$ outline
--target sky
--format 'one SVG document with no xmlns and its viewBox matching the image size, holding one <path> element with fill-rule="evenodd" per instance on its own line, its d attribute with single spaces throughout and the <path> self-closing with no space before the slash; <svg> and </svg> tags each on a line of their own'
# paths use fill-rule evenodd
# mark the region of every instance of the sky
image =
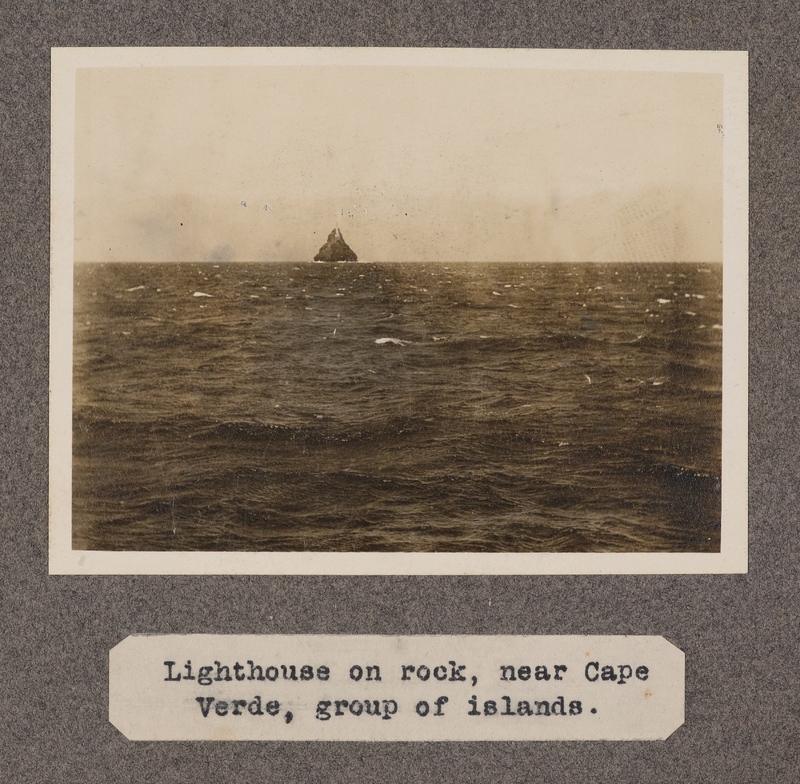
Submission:
<svg viewBox="0 0 800 784">
<path fill-rule="evenodd" d="M 75 261 L 310 261 L 336 225 L 362 261 L 722 261 L 722 77 L 718 74 L 444 67 L 350 66 L 293 66 L 89 68 L 78 70 L 76 87 L 75 204 Z"/>
</svg>

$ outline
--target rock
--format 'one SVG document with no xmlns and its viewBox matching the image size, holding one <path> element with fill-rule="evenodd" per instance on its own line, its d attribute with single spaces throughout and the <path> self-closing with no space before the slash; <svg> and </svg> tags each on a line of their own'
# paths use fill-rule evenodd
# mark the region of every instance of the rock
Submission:
<svg viewBox="0 0 800 784">
<path fill-rule="evenodd" d="M 314 261 L 337 262 L 357 262 L 357 256 L 347 244 L 338 228 L 335 228 L 329 235 L 326 242 L 314 257 Z"/>
</svg>

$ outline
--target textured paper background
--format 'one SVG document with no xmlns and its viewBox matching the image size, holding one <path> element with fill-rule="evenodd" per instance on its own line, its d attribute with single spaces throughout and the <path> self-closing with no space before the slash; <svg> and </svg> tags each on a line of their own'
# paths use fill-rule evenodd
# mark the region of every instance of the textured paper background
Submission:
<svg viewBox="0 0 800 784">
<path fill-rule="evenodd" d="M 585 3 L 552 1 L 535 4 L 334 4 L 118 3 L 79 8 L 55 3 L 7 3 L 2 13 L 0 124 L 3 253 L 0 365 L 3 379 L 2 574 L 3 686 L 0 719 L 0 777 L 19 782 L 177 782 L 206 778 L 221 781 L 516 781 L 769 781 L 797 781 L 800 765 L 795 740 L 800 732 L 794 697 L 800 687 L 797 667 L 797 406 L 797 240 L 798 148 L 798 23 L 793 2 L 668 2 L 648 7 L 632 2 Z M 47 576 L 47 446 L 49 47 L 57 45 L 382 45 L 750 49 L 751 76 L 751 313 L 750 570 L 747 575 L 512 577 L 53 577 Z M 127 742 L 107 721 L 107 651 L 128 633 L 249 632 L 250 633 L 607 633 L 662 634 L 687 653 L 687 723 L 665 743 L 223 744 Z"/>
</svg>

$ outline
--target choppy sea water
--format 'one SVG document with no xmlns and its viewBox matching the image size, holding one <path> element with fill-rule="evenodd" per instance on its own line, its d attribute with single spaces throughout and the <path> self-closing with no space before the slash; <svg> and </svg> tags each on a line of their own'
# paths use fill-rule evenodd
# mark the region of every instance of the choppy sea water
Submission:
<svg viewBox="0 0 800 784">
<path fill-rule="evenodd" d="M 296 264 L 76 264 L 73 431 L 73 544 L 77 549 L 150 550 L 537 552 L 706 552 L 719 550 L 721 449 L 721 267 L 692 264 Z"/>
</svg>

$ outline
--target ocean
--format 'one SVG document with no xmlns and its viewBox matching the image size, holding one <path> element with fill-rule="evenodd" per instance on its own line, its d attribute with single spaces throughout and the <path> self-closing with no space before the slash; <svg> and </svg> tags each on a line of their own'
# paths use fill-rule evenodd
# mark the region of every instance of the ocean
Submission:
<svg viewBox="0 0 800 784">
<path fill-rule="evenodd" d="M 73 545 L 75 549 L 154 551 L 604 552 L 718 552 L 721 526 L 722 270 L 719 265 L 552 263 L 176 263 L 75 264 L 73 379 Z"/>
</svg>

